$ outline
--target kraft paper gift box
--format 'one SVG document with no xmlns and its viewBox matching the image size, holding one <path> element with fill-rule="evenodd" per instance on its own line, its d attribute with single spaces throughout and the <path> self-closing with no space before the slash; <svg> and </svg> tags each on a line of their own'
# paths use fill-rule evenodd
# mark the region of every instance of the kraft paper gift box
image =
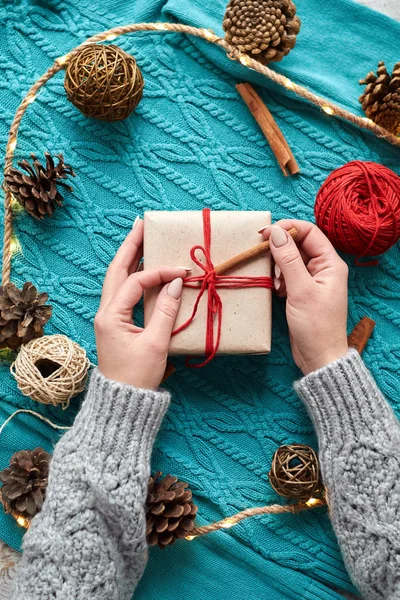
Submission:
<svg viewBox="0 0 400 600">
<path fill-rule="evenodd" d="M 218 354 L 264 354 L 269 352 L 271 347 L 271 289 L 251 287 L 236 289 L 216 288 L 222 301 L 222 326 Z M 193 269 L 188 277 L 204 275 L 204 271 L 191 260 L 190 251 L 194 245 L 204 246 L 203 215 L 202 211 L 149 211 L 144 214 L 144 270 L 161 266 L 181 266 Z M 262 236 L 258 233 L 259 229 L 271 223 L 270 211 L 210 211 L 211 231 L 210 255 L 212 263 L 216 266 L 263 241 Z M 196 316 L 187 328 L 172 337 L 169 350 L 169 355 L 205 355 L 207 311 L 207 289 L 201 299 Z M 271 277 L 271 262 L 270 253 L 266 252 L 260 256 L 240 265 L 225 274 L 230 276 Z M 183 287 L 181 304 L 175 324 L 176 329 L 189 318 L 192 313 L 199 289 Z M 150 318 L 160 287 L 145 292 L 145 325 Z M 203 264 L 205 260 L 201 251 L 197 251 L 196 256 Z M 214 329 L 216 337 L 217 324 L 215 322 Z"/>
</svg>

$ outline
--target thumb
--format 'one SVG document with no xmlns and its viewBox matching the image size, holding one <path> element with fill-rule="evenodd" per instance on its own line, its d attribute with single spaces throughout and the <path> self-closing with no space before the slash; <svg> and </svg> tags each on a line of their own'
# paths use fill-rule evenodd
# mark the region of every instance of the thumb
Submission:
<svg viewBox="0 0 400 600">
<path fill-rule="evenodd" d="M 287 231 L 279 226 L 273 225 L 270 232 L 270 249 L 275 262 L 280 268 L 285 281 L 287 293 L 288 296 L 305 289 L 310 285 L 312 278 L 305 265 L 298 248 L 294 241 Z"/>
<path fill-rule="evenodd" d="M 159 294 L 151 316 L 147 326 L 145 330 L 148 337 L 157 339 L 159 346 L 168 349 L 169 344 L 175 321 L 180 304 L 183 284 L 182 278 L 177 278 L 165 285 Z"/>
</svg>

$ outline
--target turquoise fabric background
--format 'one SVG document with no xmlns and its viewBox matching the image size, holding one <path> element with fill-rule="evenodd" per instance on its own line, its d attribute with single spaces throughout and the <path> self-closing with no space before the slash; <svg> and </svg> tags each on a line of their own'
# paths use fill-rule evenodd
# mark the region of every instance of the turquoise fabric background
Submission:
<svg viewBox="0 0 400 600">
<path fill-rule="evenodd" d="M 13 259 L 12 278 L 18 285 L 29 279 L 49 295 L 55 311 L 46 333 L 65 333 L 85 347 L 92 361 L 96 361 L 93 325 L 105 270 L 137 214 L 156 209 L 271 210 L 275 220 L 288 216 L 312 220 L 314 200 L 319 186 L 333 169 L 353 159 L 378 161 L 399 172 L 400 150 L 329 116 L 227 58 L 221 50 L 202 41 L 175 34 L 143 33 L 119 38 L 115 43 L 135 55 L 146 79 L 144 97 L 135 114 L 122 123 L 108 124 L 86 119 L 65 98 L 62 73 L 50 80 L 22 121 L 16 157 L 27 157 L 31 151 L 62 152 L 78 173 L 63 209 L 57 210 L 53 219 L 38 223 L 22 212 L 15 218 L 15 229 L 23 251 Z M 198 505 L 201 524 L 248 507 L 280 501 L 267 482 L 272 454 L 280 444 L 295 442 L 316 445 L 311 422 L 291 386 L 298 373 L 290 354 L 283 302 L 274 301 L 273 350 L 268 357 L 219 358 L 201 371 L 186 370 L 181 359 L 174 360 L 178 371 L 167 383 L 174 399 L 155 446 L 153 467 L 172 473 L 189 482 Z M 330 600 L 341 597 L 339 590 L 352 590 L 326 511 L 320 510 L 305 515 L 255 518 L 226 531 L 193 541 L 180 543 L 163 553 L 153 548 L 148 566 L 135 598 L 150 600 L 171 600 L 177 596 L 226 600 Z M 225 0 L 17 0 L 0 2 L 0 145 L 4 148 L 13 113 L 31 84 L 58 57 L 90 35 L 121 23 L 156 20 L 176 20 L 220 32 Z M 345 0 L 297 0 L 302 27 L 295 50 L 275 69 L 351 110 L 360 113 L 358 81 L 383 58 L 391 69 L 399 57 L 400 24 Z M 352 257 L 345 257 L 350 266 L 349 330 L 365 313 L 377 320 L 377 329 L 365 352 L 365 360 L 395 411 L 399 414 L 400 251 L 396 246 L 373 268 L 354 268 Z M 301 167 L 301 175 L 284 179 L 264 138 L 235 91 L 235 83 L 247 79 L 257 85 L 286 136 Z M 41 445 L 50 451 L 60 434 L 33 417 L 19 414 L 0 435 L 0 469 L 6 465 L 14 451 Z M 45 408 L 19 394 L 10 372 L 6 356 L 0 366 L 0 424 L 20 406 L 38 411 L 60 424 L 70 424 L 82 398 L 75 398 L 69 411 Z M 10 517 L 0 514 L 0 539 L 20 549 L 22 531 Z"/>
</svg>

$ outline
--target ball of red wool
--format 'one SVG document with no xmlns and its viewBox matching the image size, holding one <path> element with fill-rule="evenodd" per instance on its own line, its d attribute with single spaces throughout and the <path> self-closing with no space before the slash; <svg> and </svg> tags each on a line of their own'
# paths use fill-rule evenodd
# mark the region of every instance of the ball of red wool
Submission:
<svg viewBox="0 0 400 600">
<path fill-rule="evenodd" d="M 336 249 L 352 254 L 358 257 L 379 255 L 386 251 L 400 239 L 400 177 L 387 167 L 373 162 L 352 161 L 332 172 L 318 192 L 315 205 L 315 214 L 317 225 L 328 237 Z"/>
</svg>

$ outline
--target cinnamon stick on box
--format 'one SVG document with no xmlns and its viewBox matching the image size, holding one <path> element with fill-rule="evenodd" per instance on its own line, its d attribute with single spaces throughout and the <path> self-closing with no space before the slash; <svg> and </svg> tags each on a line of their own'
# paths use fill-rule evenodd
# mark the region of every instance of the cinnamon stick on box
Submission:
<svg viewBox="0 0 400 600">
<path fill-rule="evenodd" d="M 285 176 L 299 173 L 300 169 L 288 144 L 283 134 L 266 105 L 254 89 L 249 83 L 236 84 L 236 88 L 263 132 L 268 141 L 282 171 Z"/>
</svg>

